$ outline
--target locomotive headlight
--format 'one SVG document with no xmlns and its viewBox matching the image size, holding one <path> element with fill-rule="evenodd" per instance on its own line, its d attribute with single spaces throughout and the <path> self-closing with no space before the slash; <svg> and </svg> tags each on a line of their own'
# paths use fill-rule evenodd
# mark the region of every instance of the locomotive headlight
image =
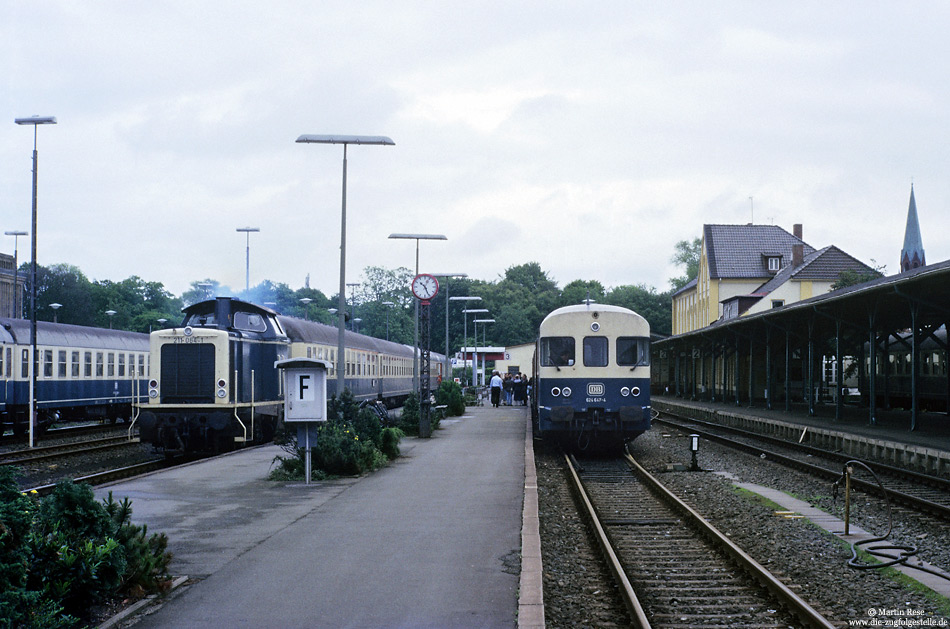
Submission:
<svg viewBox="0 0 950 629">
<path fill-rule="evenodd" d="M 572 391 L 570 387 L 563 387 L 562 392 L 562 396 L 564 397 L 568 397 L 571 395 Z"/>
<path fill-rule="evenodd" d="M 551 395 L 555 397 L 556 397 L 560 396 L 561 392 L 560 388 L 554 386 L 551 390 Z"/>
<path fill-rule="evenodd" d="M 149 390 L 148 394 L 150 398 L 154 399 L 158 397 L 158 390 L 153 388 Z"/>
<path fill-rule="evenodd" d="M 156 389 L 157 389 L 158 385 L 158 381 L 154 379 L 150 379 L 148 383 L 149 388 Z"/>
<path fill-rule="evenodd" d="M 631 393 L 634 397 L 638 397 L 640 394 L 640 388 L 636 386 L 632 388 Z"/>
<path fill-rule="evenodd" d="M 218 389 L 217 393 L 217 397 L 222 399 L 226 397 L 227 393 L 228 392 L 224 389 Z"/>
<path fill-rule="evenodd" d="M 623 397 L 626 397 L 630 395 L 630 388 L 625 386 L 621 388 L 620 392 Z"/>
<path fill-rule="evenodd" d="M 219 379 L 217 382 L 217 386 L 222 389 L 226 387 L 227 383 L 224 379 Z"/>
<path fill-rule="evenodd" d="M 183 331 L 184 335 L 186 336 L 190 336 L 193 334 L 193 330 L 190 326 L 186 326 Z"/>
</svg>

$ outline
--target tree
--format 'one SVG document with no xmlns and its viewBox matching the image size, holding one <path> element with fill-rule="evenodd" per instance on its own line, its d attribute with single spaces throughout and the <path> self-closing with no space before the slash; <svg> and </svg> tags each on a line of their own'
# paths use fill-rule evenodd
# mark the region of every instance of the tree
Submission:
<svg viewBox="0 0 950 629">
<path fill-rule="evenodd" d="M 591 280 L 587 281 L 578 279 L 571 282 L 564 287 L 561 292 L 560 306 L 575 305 L 583 303 L 588 298 L 596 302 L 603 302 L 603 298 L 605 294 L 604 286 L 598 280 Z"/>
<path fill-rule="evenodd" d="M 655 288 L 643 284 L 622 286 L 613 288 L 605 297 L 606 303 L 623 307 L 633 310 L 649 321 L 652 333 L 671 334 L 672 316 L 672 301 L 671 292 L 657 293 Z"/>
<path fill-rule="evenodd" d="M 840 272 L 838 278 L 831 286 L 831 290 L 836 290 L 850 286 L 868 282 L 883 277 L 886 271 L 886 265 L 877 265 L 876 260 L 871 260 L 873 267 L 867 267 L 863 270 L 848 269 Z"/>
<path fill-rule="evenodd" d="M 698 277 L 700 262 L 702 251 L 702 238 L 696 237 L 692 241 L 682 240 L 676 243 L 674 247 L 674 253 L 671 258 L 671 262 L 684 268 L 685 274 L 678 278 L 671 278 L 670 283 L 674 290 L 678 290 L 688 283 L 692 280 Z"/>
</svg>

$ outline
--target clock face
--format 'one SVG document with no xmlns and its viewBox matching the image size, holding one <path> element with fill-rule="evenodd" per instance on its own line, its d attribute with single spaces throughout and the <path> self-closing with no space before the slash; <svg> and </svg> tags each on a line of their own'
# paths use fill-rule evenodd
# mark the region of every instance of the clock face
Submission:
<svg viewBox="0 0 950 629">
<path fill-rule="evenodd" d="M 413 279 L 412 286 L 412 291 L 415 296 L 422 300 L 430 300 L 438 293 L 438 281 L 434 276 L 426 274 L 420 274 Z"/>
</svg>

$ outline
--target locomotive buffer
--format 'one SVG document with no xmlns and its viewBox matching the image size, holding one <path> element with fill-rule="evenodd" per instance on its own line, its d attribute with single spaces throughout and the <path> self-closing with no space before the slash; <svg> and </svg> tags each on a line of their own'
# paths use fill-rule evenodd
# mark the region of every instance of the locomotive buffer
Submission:
<svg viewBox="0 0 950 629">
<path fill-rule="evenodd" d="M 327 393 L 326 380 L 328 367 L 327 362 L 310 358 L 293 358 L 275 361 L 275 367 L 281 370 L 284 395 L 284 422 L 297 424 L 298 432 L 298 445 L 304 444 L 305 484 L 311 484 L 311 444 L 316 443 L 318 423 L 327 422 Z"/>
</svg>

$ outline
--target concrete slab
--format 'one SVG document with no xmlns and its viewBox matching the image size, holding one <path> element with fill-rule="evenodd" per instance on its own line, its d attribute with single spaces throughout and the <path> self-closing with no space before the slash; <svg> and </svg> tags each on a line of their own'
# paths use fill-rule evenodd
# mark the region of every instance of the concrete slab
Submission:
<svg viewBox="0 0 950 629">
<path fill-rule="evenodd" d="M 387 468 L 360 479 L 345 479 L 312 485 L 277 483 L 264 480 L 278 449 L 272 446 L 119 483 L 96 491 L 101 497 L 111 488 L 117 498 L 128 496 L 133 500 L 133 520 L 169 535 L 174 572 L 206 577 L 139 622 L 141 627 L 513 627 L 517 624 L 519 569 L 523 512 L 526 408 L 474 408 L 462 419 L 446 421 L 430 440 L 404 439 L 403 456 Z"/>
</svg>

